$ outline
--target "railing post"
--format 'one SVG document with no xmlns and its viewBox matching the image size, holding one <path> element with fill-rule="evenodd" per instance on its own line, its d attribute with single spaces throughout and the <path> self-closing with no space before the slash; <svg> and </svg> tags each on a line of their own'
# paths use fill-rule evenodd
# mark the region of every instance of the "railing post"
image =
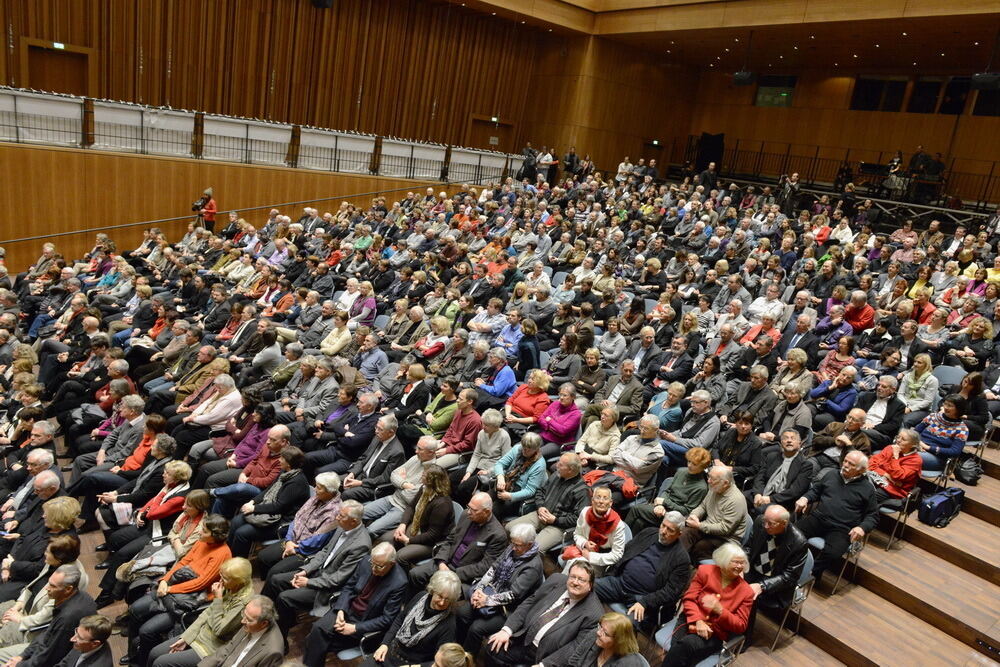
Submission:
<svg viewBox="0 0 1000 667">
<path fill-rule="evenodd" d="M 14 121 L 16 140 L 19 144 L 21 142 L 20 131 L 20 122 L 19 113 L 17 109 L 18 96 L 13 94 L 14 117 Z"/>
<path fill-rule="evenodd" d="M 145 109 L 140 108 L 140 127 L 139 131 L 140 147 L 140 154 L 147 154 L 146 143 Z"/>
<path fill-rule="evenodd" d="M 812 164 L 810 168 L 810 176 L 809 181 L 810 185 L 815 185 L 816 179 L 816 171 L 817 171 L 820 148 L 817 144 Z"/>
<path fill-rule="evenodd" d="M 251 140 L 249 136 L 249 126 L 248 123 L 245 127 L 245 164 L 251 164 Z"/>
<path fill-rule="evenodd" d="M 339 136 L 335 135 L 335 143 L 331 157 L 331 164 L 330 171 L 338 171 L 337 167 L 339 166 Z"/>
<path fill-rule="evenodd" d="M 84 98 L 84 102 L 82 107 L 81 130 L 81 148 L 88 148 L 94 144 L 94 100 L 90 98 Z"/>
<path fill-rule="evenodd" d="M 192 156 L 197 159 L 203 158 L 204 138 L 204 112 L 196 112 L 194 120 L 194 126 L 192 134 L 192 147 L 191 145 Z"/>
<path fill-rule="evenodd" d="M 297 125 L 292 125 L 291 134 L 288 148 L 286 154 L 286 164 L 292 168 L 296 168 L 298 165 L 299 152 L 301 143 L 301 126 Z"/>
<path fill-rule="evenodd" d="M 407 173 L 407 177 L 413 180 L 415 171 L 415 147 L 411 144 L 410 150 L 410 154 Z"/>
<path fill-rule="evenodd" d="M 981 202 L 977 202 L 977 206 L 981 203 L 982 208 L 987 208 L 989 192 L 990 186 L 993 178 L 996 165 L 996 161 L 992 161 L 990 171 L 986 179 L 981 199 Z"/>
</svg>

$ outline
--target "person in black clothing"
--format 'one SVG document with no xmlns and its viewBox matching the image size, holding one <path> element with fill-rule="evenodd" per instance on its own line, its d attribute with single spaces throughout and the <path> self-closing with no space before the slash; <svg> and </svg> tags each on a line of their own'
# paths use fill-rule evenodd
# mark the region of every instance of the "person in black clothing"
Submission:
<svg viewBox="0 0 1000 667">
<path fill-rule="evenodd" d="M 806 564 L 808 547 L 805 537 L 797 527 L 790 524 L 790 511 L 779 505 L 771 505 L 755 520 L 747 550 L 749 565 L 745 578 L 755 593 L 755 603 L 745 635 L 752 638 L 756 612 L 761 606 L 773 609 L 782 609 L 791 604 L 795 590 Z"/>
<path fill-rule="evenodd" d="M 61 661 L 72 649 L 71 639 L 82 618 L 97 614 L 95 602 L 85 591 L 79 590 L 81 573 L 76 565 L 68 564 L 60 566 L 50 577 L 47 588 L 50 599 L 54 602 L 53 616 L 49 626 L 21 651 L 20 655 L 13 658 L 11 663 L 26 667 L 51 667 Z"/>
<path fill-rule="evenodd" d="M 864 539 L 876 526 L 878 518 L 874 487 L 866 475 L 868 459 L 863 453 L 854 450 L 845 456 L 838 475 L 830 472 L 819 476 L 812 486 L 795 504 L 795 511 L 801 513 L 812 503 L 820 503 L 814 512 L 798 520 L 796 526 L 807 538 L 822 537 L 826 543 L 816 558 L 812 574 L 818 579 L 848 550 L 850 544 Z"/>
<path fill-rule="evenodd" d="M 606 604 L 616 602 L 628 605 L 628 614 L 638 622 L 655 622 L 662 611 L 672 614 L 679 600 L 686 590 L 689 582 L 691 565 L 690 558 L 679 542 L 679 537 L 685 521 L 684 515 L 674 510 L 666 513 L 658 528 L 649 527 L 638 533 L 626 546 L 621 559 L 607 570 L 605 576 L 598 579 L 595 585 L 595 591 L 600 601 Z"/>
<path fill-rule="evenodd" d="M 781 505 L 790 510 L 797 499 L 801 497 L 809 488 L 815 474 L 816 465 L 812 458 L 807 458 L 801 451 L 801 438 L 797 430 L 793 428 L 781 432 L 780 449 L 771 447 L 763 454 L 761 464 L 753 481 L 753 485 L 746 493 L 750 513 L 756 513 L 773 504 Z"/>
</svg>

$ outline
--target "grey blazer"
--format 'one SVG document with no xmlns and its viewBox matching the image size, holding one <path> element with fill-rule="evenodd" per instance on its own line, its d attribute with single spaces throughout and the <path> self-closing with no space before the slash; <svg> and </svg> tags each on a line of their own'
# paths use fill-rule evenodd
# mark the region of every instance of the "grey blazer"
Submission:
<svg viewBox="0 0 1000 667">
<path fill-rule="evenodd" d="M 317 591 L 316 607 L 328 606 L 331 599 L 351 576 L 360 560 L 369 553 L 372 546 L 370 536 L 363 526 L 359 526 L 349 534 L 341 547 L 333 556 L 329 563 L 323 567 L 328 557 L 344 533 L 343 529 L 337 528 L 332 534 L 324 548 L 308 559 L 302 568 L 309 580 L 307 587 Z"/>
<path fill-rule="evenodd" d="M 102 443 L 101 448 L 105 453 L 105 463 L 117 463 L 123 461 L 132 453 L 142 437 L 144 428 L 145 416 L 144 414 L 138 423 L 134 425 L 130 422 L 125 422 L 113 430 Z"/>
</svg>

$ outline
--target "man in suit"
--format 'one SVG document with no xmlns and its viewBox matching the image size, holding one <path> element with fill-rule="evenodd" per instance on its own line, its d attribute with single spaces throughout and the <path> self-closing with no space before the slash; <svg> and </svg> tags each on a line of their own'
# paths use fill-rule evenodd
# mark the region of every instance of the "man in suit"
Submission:
<svg viewBox="0 0 1000 667">
<path fill-rule="evenodd" d="M 802 314 L 809 315 L 815 322 L 817 315 L 816 309 L 809 306 L 811 294 L 806 290 L 801 290 L 796 293 L 792 304 L 785 305 L 778 323 L 778 328 L 785 333 L 795 328 L 798 322 L 798 319 Z"/>
<path fill-rule="evenodd" d="M 420 590 L 425 587 L 434 572 L 438 570 L 449 570 L 455 572 L 464 585 L 468 585 L 483 575 L 508 545 L 507 533 L 493 513 L 493 503 L 489 493 L 481 492 L 472 496 L 465 511 L 445 540 L 434 547 L 432 553 L 432 562 L 416 566 L 410 570 L 409 579 L 413 590 Z"/>
<path fill-rule="evenodd" d="M 735 370 L 737 361 L 741 359 L 743 349 L 735 336 L 735 330 L 732 324 L 726 323 L 719 327 L 718 337 L 712 338 L 704 348 L 704 353 L 699 355 L 695 361 L 694 366 L 700 368 L 705 358 L 709 356 L 719 356 L 720 370 L 723 375 L 728 375 Z"/>
<path fill-rule="evenodd" d="M 70 640 L 73 648 L 56 667 L 112 667 L 113 660 L 110 648 L 107 642 L 112 630 L 112 622 L 104 616 L 93 615 L 82 618 Z"/>
<path fill-rule="evenodd" d="M 844 422 L 836 421 L 831 423 L 815 434 L 810 455 L 818 469 L 840 467 L 847 452 L 854 451 L 859 451 L 867 455 L 871 452 L 871 443 L 868 437 L 862 430 L 867 417 L 866 413 L 861 408 L 855 408 L 849 411 Z"/>
<path fill-rule="evenodd" d="M 883 447 L 891 443 L 901 427 L 906 405 L 896 396 L 898 382 L 895 377 L 887 375 L 880 378 L 874 392 L 866 392 L 859 395 L 856 407 L 865 411 L 866 416 L 862 431 L 868 438 L 872 447 L 877 448 Z"/>
<path fill-rule="evenodd" d="M 377 490 L 381 487 L 391 484 L 390 476 L 393 470 L 402 465 L 406 458 L 402 444 L 396 435 L 395 418 L 389 414 L 378 419 L 375 436 L 366 450 L 350 467 L 350 471 L 344 479 L 342 485 L 342 497 L 365 503 L 375 499 Z"/>
<path fill-rule="evenodd" d="M 719 407 L 721 423 L 729 423 L 729 417 L 739 411 L 747 411 L 754 415 L 754 426 L 759 429 L 767 422 L 780 399 L 768 384 L 769 376 L 768 369 L 761 365 L 756 365 L 751 368 L 749 380 L 739 383 L 734 394 L 728 397 Z"/>
<path fill-rule="evenodd" d="M 121 465 L 132 452 L 142 438 L 145 420 L 145 401 L 137 395 L 128 395 L 121 400 L 120 413 L 125 420 L 122 424 L 114 429 L 103 441 L 98 451 L 81 455 L 76 458 L 72 465 L 71 481 L 75 484 L 88 469 L 109 470 L 115 466 Z"/>
<path fill-rule="evenodd" d="M 691 356 L 687 354 L 687 338 L 678 335 L 672 338 L 670 349 L 649 366 L 649 376 L 652 381 L 644 389 L 644 397 L 648 400 L 657 393 L 664 391 L 671 382 L 685 382 L 692 376 L 693 360 Z"/>
<path fill-rule="evenodd" d="M 304 468 L 309 473 L 314 473 L 332 471 L 342 475 L 347 472 L 381 427 L 384 437 L 378 438 L 382 441 L 394 438 L 398 425 L 394 417 L 388 420 L 391 415 L 379 416 L 378 411 L 379 399 L 375 394 L 367 393 L 358 398 L 358 413 L 345 421 L 336 423 L 318 433 L 316 438 L 324 448 L 306 453 Z"/>
<path fill-rule="evenodd" d="M 222 284 L 217 284 L 211 289 L 210 298 L 204 313 L 199 319 L 207 335 L 214 335 L 221 331 L 231 317 L 231 304 L 228 299 L 227 291 Z"/>
<path fill-rule="evenodd" d="M 633 340 L 626 352 L 625 359 L 632 359 L 635 364 L 635 373 L 640 381 L 644 381 L 649 377 L 652 363 L 660 357 L 662 351 L 655 342 L 656 331 L 651 327 L 647 326 L 640 329 L 638 340 Z"/>
<path fill-rule="evenodd" d="M 275 604 L 262 594 L 251 598 L 245 605 L 241 620 L 241 628 L 230 641 L 213 654 L 206 657 L 198 663 L 198 667 L 276 667 L 281 664 L 285 651 L 285 643 L 278 625 L 278 612 Z"/>
<path fill-rule="evenodd" d="M 900 368 L 908 370 L 911 368 L 914 360 L 917 355 L 929 351 L 929 347 L 917 337 L 918 324 L 913 320 L 906 320 L 900 326 L 900 335 L 895 337 L 890 341 L 889 346 L 894 347 L 898 349 L 902 358 L 900 364 Z"/>
<path fill-rule="evenodd" d="M 316 361 L 314 375 L 304 385 L 297 387 L 293 395 L 281 400 L 281 409 L 277 411 L 276 418 L 278 423 L 290 424 L 294 422 L 300 422 L 303 432 L 307 425 L 327 410 L 336 399 L 339 385 L 333 376 L 334 366 L 329 358 L 321 358 Z"/>
<path fill-rule="evenodd" d="M 662 610 L 671 615 L 689 583 L 691 567 L 690 557 L 678 541 L 686 519 L 679 511 L 668 511 L 658 527 L 648 527 L 639 532 L 626 546 L 621 559 L 607 569 L 605 575 L 596 581 L 595 591 L 600 601 L 606 604 L 617 603 L 628 605 L 628 614 L 641 624 L 648 617 L 654 624 Z"/>
<path fill-rule="evenodd" d="M 763 464 L 754 479 L 752 487 L 746 492 L 749 508 L 752 513 L 759 512 L 770 505 L 780 505 L 790 510 L 796 501 L 809 487 L 815 474 L 815 463 L 801 452 L 801 439 L 796 429 L 788 429 L 780 434 L 780 449 L 769 448 L 763 457 Z"/>
<path fill-rule="evenodd" d="M 540 663 L 561 648 L 572 643 L 581 635 L 596 628 L 604 609 L 593 590 L 596 572 L 590 562 L 578 561 L 570 569 L 568 574 L 553 574 L 528 598 L 511 613 L 502 629 L 488 638 L 487 665 L 511 665 Z"/>
<path fill-rule="evenodd" d="M 620 420 L 626 421 L 630 418 L 638 416 L 643 404 L 643 384 L 636 375 L 636 362 L 631 358 L 626 358 L 621 363 L 619 374 L 611 377 L 598 391 L 584 413 L 584 429 L 592 422 L 599 419 L 603 409 L 607 407 L 617 407 Z"/>
<path fill-rule="evenodd" d="M 52 620 L 46 629 L 35 636 L 30 643 L 13 645 L 0 650 L 0 660 L 21 667 L 52 667 L 64 659 L 72 649 L 71 639 L 82 619 L 96 614 L 97 610 L 94 600 L 84 591 L 79 590 L 81 573 L 77 565 L 69 564 L 58 567 L 50 576 L 45 589 L 54 604 Z"/>
<path fill-rule="evenodd" d="M 307 667 L 324 667 L 327 653 L 357 646 L 362 637 L 371 633 L 385 633 L 401 609 L 407 590 L 407 576 L 402 567 L 396 564 L 396 550 L 390 543 L 379 543 L 372 548 L 370 559 L 362 559 L 328 612 L 320 619 L 314 623 L 306 641 L 302 660 Z"/>
<path fill-rule="evenodd" d="M 293 572 L 282 572 L 270 575 L 261 593 L 275 601 L 279 615 L 278 623 L 284 636 L 295 622 L 298 612 L 304 611 L 320 617 L 328 611 L 331 600 L 353 573 L 356 566 L 371 548 L 371 541 L 362 524 L 363 509 L 360 503 L 348 500 L 343 503 L 337 515 L 337 526 L 324 547 L 308 559 L 300 570 Z"/>
<path fill-rule="evenodd" d="M 762 606 L 771 609 L 783 609 L 791 603 L 793 595 L 806 563 L 808 547 L 805 536 L 795 526 L 790 524 L 790 511 L 784 507 L 776 504 L 770 506 L 755 519 L 747 549 L 748 569 L 745 578 L 755 593 L 755 603 L 745 635 L 751 637 L 757 610 Z"/>
<path fill-rule="evenodd" d="M 809 314 L 803 314 L 798 317 L 794 327 L 789 331 L 785 331 L 778 346 L 778 355 L 780 359 L 787 359 L 788 351 L 792 349 L 801 349 L 806 352 L 808 359 L 807 366 L 812 369 L 818 364 L 819 338 L 812 331 L 814 324 L 814 320 Z"/>
</svg>

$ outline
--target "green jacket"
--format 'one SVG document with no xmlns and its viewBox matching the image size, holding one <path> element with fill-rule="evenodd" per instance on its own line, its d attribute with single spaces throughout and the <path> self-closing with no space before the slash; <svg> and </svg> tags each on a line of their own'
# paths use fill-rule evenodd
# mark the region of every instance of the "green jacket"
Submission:
<svg viewBox="0 0 1000 667">
<path fill-rule="evenodd" d="M 230 640 L 241 627 L 241 618 L 244 607 L 254 593 L 250 582 L 236 593 L 225 592 L 221 597 L 215 599 L 198 617 L 192 625 L 185 630 L 181 637 L 188 645 L 198 653 L 199 657 L 204 658 L 216 652 Z"/>
</svg>

